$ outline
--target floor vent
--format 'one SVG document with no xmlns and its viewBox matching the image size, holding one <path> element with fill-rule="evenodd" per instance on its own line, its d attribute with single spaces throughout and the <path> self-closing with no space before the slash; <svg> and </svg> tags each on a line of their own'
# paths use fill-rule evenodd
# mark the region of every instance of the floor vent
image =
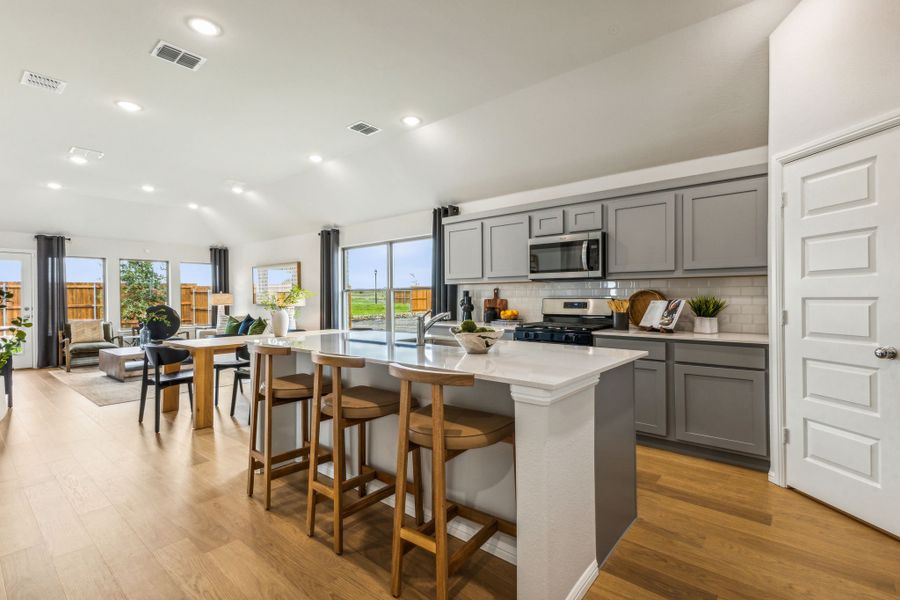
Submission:
<svg viewBox="0 0 900 600">
<path fill-rule="evenodd" d="M 170 62 L 192 70 L 196 70 L 206 62 L 206 58 L 201 57 L 176 46 L 170 43 L 160 40 L 151 53 L 153 55 L 168 62 Z"/>
<path fill-rule="evenodd" d="M 59 94 L 63 92 L 67 84 L 67 82 L 51 77 L 26 70 L 23 73 L 20 83 L 27 86 L 45 90 Z"/>
<path fill-rule="evenodd" d="M 382 130 L 381 129 L 373 125 L 367 123 L 360 121 L 348 126 L 348 129 L 367 136 L 374 134 Z"/>
</svg>

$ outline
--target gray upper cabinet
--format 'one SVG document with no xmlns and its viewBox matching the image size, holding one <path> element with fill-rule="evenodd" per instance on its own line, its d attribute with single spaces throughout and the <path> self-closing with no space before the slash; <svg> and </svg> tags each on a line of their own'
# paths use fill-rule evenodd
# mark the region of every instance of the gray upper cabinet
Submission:
<svg viewBox="0 0 900 600">
<path fill-rule="evenodd" d="M 564 231 L 564 212 L 563 208 L 555 208 L 531 213 L 531 232 L 534 237 L 553 235 L 561 235 Z"/>
<path fill-rule="evenodd" d="M 447 280 L 461 280 L 480 279 L 482 275 L 482 221 L 470 221 L 451 224 L 444 226 L 445 244 L 445 276 Z"/>
<path fill-rule="evenodd" d="M 527 214 L 519 214 L 506 217 L 497 217 L 483 220 L 483 241 L 484 277 L 488 278 L 507 277 L 527 277 L 529 270 L 528 258 L 529 220 Z"/>
<path fill-rule="evenodd" d="M 595 203 L 580 204 L 574 205 L 565 209 L 565 232 L 575 232 L 601 230 L 603 226 L 602 207 L 602 202 L 593 202 Z"/>
<path fill-rule="evenodd" d="M 639 360 L 634 363 L 635 426 L 637 431 L 661 436 L 667 435 L 667 365 L 664 361 Z"/>
<path fill-rule="evenodd" d="M 694 365 L 674 364 L 675 437 L 679 440 L 762 456 L 767 456 L 767 418 L 766 373 L 762 371 Z"/>
<path fill-rule="evenodd" d="M 683 266 L 685 270 L 729 268 L 764 267 L 767 263 L 767 179 L 763 177 L 692 188 L 682 191 L 683 255 Z"/>
<path fill-rule="evenodd" d="M 668 192 L 610 201 L 607 205 L 608 229 L 608 273 L 627 273 L 673 271 L 676 267 L 675 252 L 676 248 L 675 233 L 675 192 Z"/>
</svg>

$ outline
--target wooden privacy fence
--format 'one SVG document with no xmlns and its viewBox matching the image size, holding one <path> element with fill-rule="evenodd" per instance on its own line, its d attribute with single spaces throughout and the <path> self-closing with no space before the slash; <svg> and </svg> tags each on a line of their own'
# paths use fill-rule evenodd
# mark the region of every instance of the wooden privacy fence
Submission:
<svg viewBox="0 0 900 600">
<path fill-rule="evenodd" d="M 431 288 L 411 288 L 413 289 L 397 290 L 394 291 L 394 300 L 395 304 L 409 304 L 411 313 L 422 312 L 430 310 L 431 306 L 432 291 Z"/>
<path fill-rule="evenodd" d="M 103 319 L 105 315 L 104 296 L 104 287 L 102 283 L 82 282 L 68 282 L 66 286 L 67 310 L 67 320 Z M 193 284 L 181 284 L 181 316 L 184 325 L 210 325 L 209 298 L 210 287 Z M 0 289 L 12 292 L 13 296 L 5 309 L 0 310 L 0 326 L 10 326 L 13 320 L 21 315 L 21 282 L 0 282 Z M 126 326 L 137 323 L 122 323 Z"/>
</svg>

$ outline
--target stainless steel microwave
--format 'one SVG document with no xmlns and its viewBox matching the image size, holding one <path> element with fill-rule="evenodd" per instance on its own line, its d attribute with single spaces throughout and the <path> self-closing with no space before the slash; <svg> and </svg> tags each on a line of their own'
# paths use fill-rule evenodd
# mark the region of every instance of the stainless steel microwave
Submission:
<svg viewBox="0 0 900 600">
<path fill-rule="evenodd" d="M 605 277 L 605 232 L 599 231 L 535 238 L 529 239 L 529 280 L 553 279 L 568 279 L 601 278 Z"/>
</svg>

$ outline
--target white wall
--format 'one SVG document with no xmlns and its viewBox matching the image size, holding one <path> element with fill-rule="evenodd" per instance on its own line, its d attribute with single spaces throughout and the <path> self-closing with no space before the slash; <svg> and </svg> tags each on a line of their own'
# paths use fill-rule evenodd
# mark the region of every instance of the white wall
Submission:
<svg viewBox="0 0 900 600">
<path fill-rule="evenodd" d="M 169 265 L 169 305 L 180 308 L 180 262 L 193 262 L 208 263 L 210 259 L 208 246 L 124 240 L 107 238 L 81 237 L 73 237 L 66 245 L 67 256 L 101 258 L 105 259 L 107 320 L 118 326 L 120 316 L 118 291 L 119 287 L 119 275 L 118 264 L 120 259 L 142 259 L 167 261 Z M 34 251 L 36 247 L 34 233 L 13 232 L 0 232 L 0 248 Z"/>
<path fill-rule="evenodd" d="M 769 148 L 773 155 L 789 150 L 900 108 L 900 3 L 896 0 L 803 0 L 770 36 L 770 81 Z"/>
</svg>

